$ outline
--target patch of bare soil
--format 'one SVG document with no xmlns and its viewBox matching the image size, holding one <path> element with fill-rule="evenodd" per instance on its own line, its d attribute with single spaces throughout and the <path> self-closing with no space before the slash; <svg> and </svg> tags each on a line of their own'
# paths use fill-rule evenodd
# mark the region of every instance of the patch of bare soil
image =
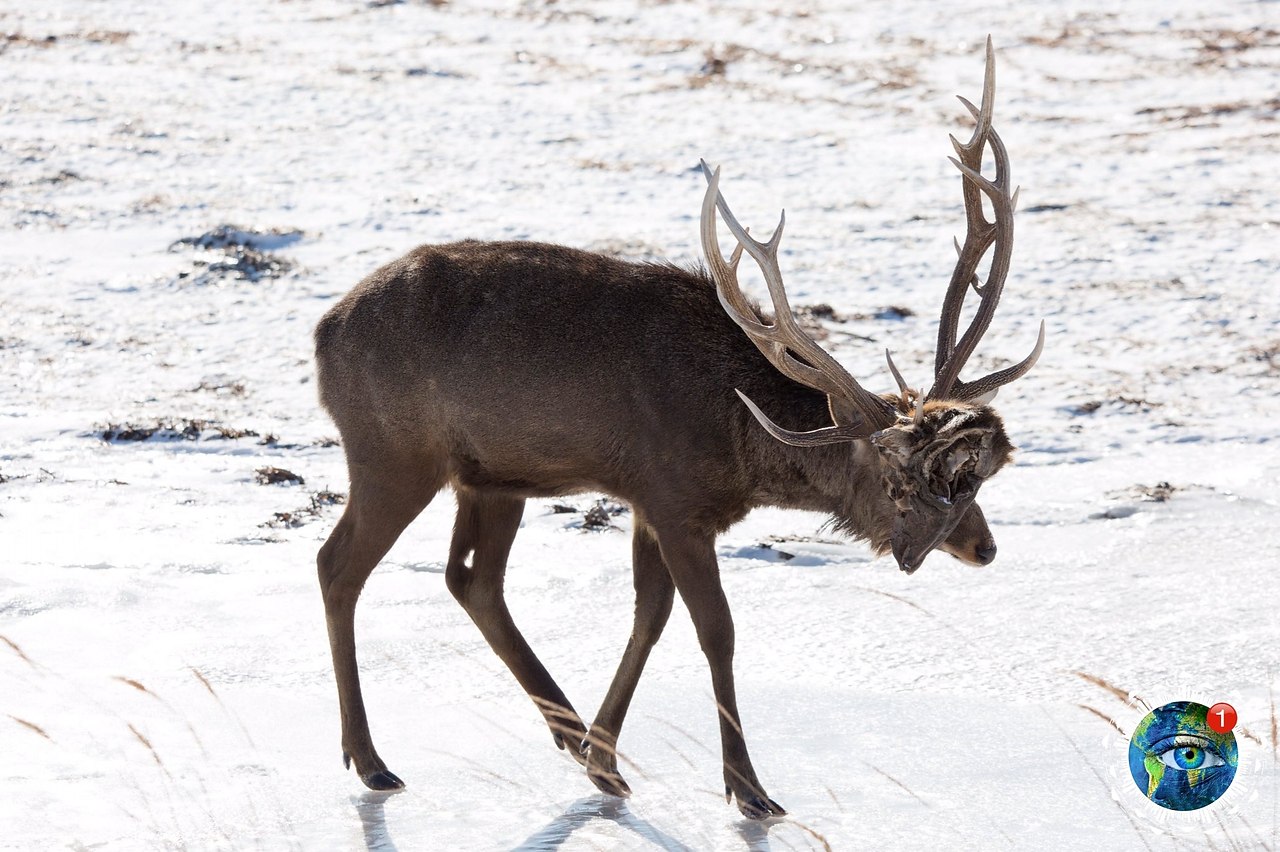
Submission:
<svg viewBox="0 0 1280 852">
<path fill-rule="evenodd" d="M 239 280 L 253 283 L 282 277 L 296 267 L 293 261 L 278 254 L 273 251 L 302 239 L 302 231 L 295 229 L 277 229 L 258 230 L 224 224 L 196 237 L 184 237 L 170 245 L 169 251 L 196 250 L 197 254 L 192 260 L 193 270 L 178 273 L 176 280 L 184 284 L 207 285 Z"/>
<path fill-rule="evenodd" d="M 270 466 L 265 466 L 255 470 L 255 480 L 258 484 L 265 485 L 277 484 L 302 485 L 306 484 L 304 478 L 286 469 Z"/>
<path fill-rule="evenodd" d="M 259 436 L 258 431 L 228 426 L 215 421 L 183 418 L 167 418 L 143 423 L 111 423 L 95 426 L 92 433 L 106 442 L 139 442 L 153 439 L 165 441 L 211 439 L 236 439 Z"/>
<path fill-rule="evenodd" d="M 262 527 L 275 528 L 297 528 L 321 517 L 325 508 L 329 506 L 345 504 L 347 495 L 341 493 L 325 490 L 311 493 L 308 505 L 291 511 L 275 512 L 270 520 L 258 525 Z"/>
</svg>

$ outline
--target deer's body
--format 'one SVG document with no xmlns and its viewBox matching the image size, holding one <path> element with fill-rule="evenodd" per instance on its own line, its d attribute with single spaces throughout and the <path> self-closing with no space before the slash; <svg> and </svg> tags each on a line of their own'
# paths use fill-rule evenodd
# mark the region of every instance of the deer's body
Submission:
<svg viewBox="0 0 1280 852">
<path fill-rule="evenodd" d="M 778 374 L 718 305 L 714 284 L 706 276 L 667 265 L 630 263 L 570 248 L 536 243 L 467 241 L 419 248 L 370 275 L 328 312 L 315 330 L 321 400 L 334 417 L 349 453 L 370 442 L 410 446 L 444 466 L 446 481 L 459 487 L 523 498 L 599 490 L 629 501 L 644 518 L 661 521 L 668 515 L 708 533 L 721 532 L 758 505 L 777 505 L 859 517 L 851 529 L 859 533 L 885 528 L 891 509 L 872 470 L 863 465 L 868 482 L 849 485 L 847 470 L 860 445 L 844 443 L 806 451 L 780 443 L 762 431 L 732 391 L 738 388 L 780 413 L 785 427 L 815 429 L 829 419 L 826 396 Z"/>
<path fill-rule="evenodd" d="M 621 261 L 571 248 L 535 243 L 469 241 L 420 248 L 371 274 L 326 314 L 315 331 L 320 397 L 341 432 L 350 478 L 349 505 L 317 558 L 340 702 L 344 756 L 373 790 L 403 787 L 374 750 L 360 691 L 354 632 L 354 607 L 366 579 L 402 531 L 444 486 L 452 485 L 459 506 L 445 574 L 447 586 L 543 714 L 558 744 L 585 765 L 592 782 L 609 794 L 629 792 L 616 767 L 616 739 L 649 652 L 663 630 L 677 590 L 687 606 L 710 668 L 720 722 L 725 789 L 749 818 L 786 813 L 763 790 L 752 766 L 739 720 L 733 681 L 734 626 L 719 578 L 714 538 L 756 506 L 771 505 L 831 513 L 842 530 L 894 555 L 903 571 L 913 572 L 936 547 L 977 565 L 992 561 L 996 548 L 975 499 L 979 486 L 1006 463 L 1012 449 L 989 402 L 996 390 L 1029 370 L 1044 340 L 1025 361 L 972 382 L 960 381 L 959 372 L 989 324 L 1007 274 L 1016 194 L 1009 193 L 1007 156 L 990 123 L 995 70 L 989 43 L 982 110 L 967 104 L 979 125 L 970 144 L 957 144 L 969 228 L 942 307 L 934 385 L 928 394 L 909 389 L 890 360 L 900 393 L 880 396 L 868 392 L 799 327 L 787 303 L 777 257 L 782 225 L 767 243 L 756 242 L 733 218 L 710 169 L 700 225 L 707 273 Z M 635 514 L 632 548 L 636 601 L 633 632 L 590 731 L 514 625 L 502 594 L 506 562 L 528 497 L 603 491 L 630 502 Z M 772 324 L 740 293 L 735 268 L 743 250 L 761 267 L 775 308 Z M 967 331 L 957 340 L 959 316 L 971 284 L 983 301 Z M 739 244 L 728 262 L 719 251 L 717 209 Z M 997 178 L 991 182 L 978 173 L 988 143 L 995 154 Z M 976 277 L 977 263 L 994 244 L 994 257 L 985 286 Z M 997 221 L 985 221 L 981 199 L 986 194 Z"/>
</svg>

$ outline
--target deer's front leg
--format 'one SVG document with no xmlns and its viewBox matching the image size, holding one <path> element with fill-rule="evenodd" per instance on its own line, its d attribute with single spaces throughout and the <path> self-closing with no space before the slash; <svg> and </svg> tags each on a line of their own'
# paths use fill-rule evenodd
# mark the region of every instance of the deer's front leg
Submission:
<svg viewBox="0 0 1280 852">
<path fill-rule="evenodd" d="M 674 592 L 671 578 L 652 533 L 637 515 L 633 541 L 633 569 L 636 598 L 633 631 L 614 678 L 584 744 L 587 755 L 587 768 L 590 779 L 603 792 L 618 796 L 630 795 L 630 789 L 618 772 L 616 743 L 628 708 L 649 653 L 661 634 L 671 611 Z"/>
<path fill-rule="evenodd" d="M 766 794 L 756 775 L 750 760 L 737 709 L 732 664 L 734 649 L 734 624 L 721 584 L 714 549 L 714 536 L 676 527 L 657 530 L 662 555 L 677 589 L 689 610 L 700 645 L 708 661 L 719 714 L 726 795 L 735 797 L 742 813 L 753 820 L 785 815 L 786 811 Z"/>
</svg>

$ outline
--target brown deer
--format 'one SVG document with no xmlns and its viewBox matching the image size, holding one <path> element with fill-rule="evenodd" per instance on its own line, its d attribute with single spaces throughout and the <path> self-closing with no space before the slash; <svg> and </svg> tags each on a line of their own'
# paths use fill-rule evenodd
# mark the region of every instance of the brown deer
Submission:
<svg viewBox="0 0 1280 852">
<path fill-rule="evenodd" d="M 351 480 L 347 509 L 317 556 L 340 705 L 344 761 L 375 791 L 402 788 L 373 747 L 359 685 L 353 621 L 361 586 L 401 532 L 445 485 L 452 486 L 459 506 L 446 570 L 446 585 L 543 714 L 554 736 L 603 792 L 626 796 L 630 790 L 617 771 L 615 745 L 640 674 L 680 592 L 709 663 L 719 715 L 726 792 L 751 819 L 785 814 L 756 778 L 739 720 L 733 678 L 734 624 L 719 580 L 715 537 L 760 505 L 829 512 L 840 528 L 913 573 L 935 547 L 974 565 L 990 563 L 997 549 L 975 498 L 980 486 L 1008 461 L 1012 448 L 998 415 L 987 406 L 997 388 L 1027 373 L 1042 350 L 1044 325 L 1032 354 L 1019 364 L 966 383 L 958 375 L 991 322 L 1009 268 L 1015 203 L 1005 148 L 991 125 L 995 66 L 989 40 L 981 109 L 960 98 L 978 123 L 968 144 L 956 142 L 968 231 L 943 301 L 933 384 L 927 393 L 910 389 L 889 359 L 899 391 L 879 396 L 867 391 L 799 327 L 787 302 L 777 257 L 783 223 L 767 242 L 757 242 L 738 224 L 718 190 L 719 172 L 708 170 L 700 227 L 707 272 L 619 260 L 562 246 L 523 242 L 464 242 L 420 247 L 371 274 L 325 314 L 315 332 L 320 398 L 340 430 Z M 506 562 L 527 498 L 602 491 L 627 501 L 633 509 L 634 627 L 615 677 L 589 730 L 514 624 L 502 595 Z M 775 313 L 771 323 L 739 290 L 735 271 L 744 250 L 763 271 Z M 956 342 L 961 307 L 971 286 L 980 299 L 974 320 Z M 726 262 L 717 243 L 717 207 L 738 244 Z M 979 174 L 987 145 L 996 161 L 994 181 Z M 980 283 L 977 264 L 994 245 L 990 273 Z M 983 195 L 994 209 L 994 223 L 984 218 Z"/>
</svg>

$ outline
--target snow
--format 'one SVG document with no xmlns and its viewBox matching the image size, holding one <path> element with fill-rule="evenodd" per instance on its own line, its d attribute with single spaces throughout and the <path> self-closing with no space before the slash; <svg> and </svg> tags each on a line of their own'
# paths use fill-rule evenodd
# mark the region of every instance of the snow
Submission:
<svg viewBox="0 0 1280 852">
<path fill-rule="evenodd" d="M 49 2 L 0 5 L 0 729 L 0 848 L 609 849 L 1278 848 L 1280 820 L 1274 693 L 1280 685 L 1280 502 L 1280 290 L 1276 283 L 1279 15 L 1273 2 L 987 3 L 862 2 L 352 2 Z M 802 513 L 761 509 L 719 539 L 720 564 L 738 629 L 736 672 L 745 732 L 762 782 L 792 816 L 770 824 L 747 823 L 719 794 L 718 732 L 706 664 L 680 603 L 647 666 L 620 743 L 632 799 L 599 797 L 443 586 L 453 499 L 442 492 L 369 580 L 357 616 L 364 689 L 378 750 L 409 787 L 395 796 L 368 792 L 340 764 L 337 708 L 313 557 L 342 509 L 313 495 L 346 490 L 341 448 L 313 393 L 310 330 L 328 305 L 366 273 L 417 244 L 470 237 L 541 239 L 634 257 L 697 260 L 698 157 L 723 165 L 722 186 L 741 221 L 762 232 L 787 208 L 783 264 L 794 304 L 832 304 L 827 346 L 870 387 L 889 387 L 883 348 L 915 384 L 927 377 L 939 301 L 963 218 L 945 134 L 968 132 L 956 95 L 978 96 L 985 34 L 998 48 L 997 120 L 1022 188 L 1013 276 L 971 372 L 1023 357 L 1043 316 L 1049 336 L 1041 363 L 996 401 L 1020 453 L 981 494 L 1001 554 L 981 570 L 936 554 L 911 578 Z M 629 515 L 600 532 L 532 500 L 511 557 L 508 598 L 517 624 L 580 711 L 592 715 L 630 631 Z M 1098 683 L 1156 702 L 1229 700 L 1240 713 L 1241 772 L 1224 799 L 1199 814 L 1156 814 L 1127 778 L 1123 737 L 1143 715 Z M 183 244 L 226 225 L 260 255 Z M 162 426 L 194 436 L 105 442 L 106 428 Z M 305 485 L 258 485 L 254 471 L 271 465 L 299 474 Z M 209 269 L 219 261 L 265 273 L 255 281 Z"/>
</svg>

